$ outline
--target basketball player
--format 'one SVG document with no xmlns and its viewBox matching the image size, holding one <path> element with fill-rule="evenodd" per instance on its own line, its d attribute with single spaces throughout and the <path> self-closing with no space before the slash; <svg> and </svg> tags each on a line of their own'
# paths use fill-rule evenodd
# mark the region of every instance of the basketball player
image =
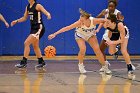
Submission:
<svg viewBox="0 0 140 93">
<path fill-rule="evenodd" d="M 37 3 L 36 0 L 28 0 L 29 2 L 29 3 L 25 10 L 24 16 L 19 19 L 15 20 L 11 22 L 11 26 L 13 26 L 18 23 L 26 21 L 28 17 L 28 15 L 30 16 L 30 20 L 31 28 L 30 34 L 27 38 L 24 43 L 24 54 L 23 58 L 20 63 L 20 64 L 15 65 L 15 67 L 19 68 L 23 68 L 27 66 L 27 59 L 29 55 L 30 51 L 30 45 L 32 44 L 36 55 L 38 59 L 38 65 L 35 66 L 38 68 L 40 68 L 45 66 L 45 63 L 42 57 L 42 56 L 39 46 L 39 41 L 44 34 L 45 32 L 45 28 L 43 24 L 42 17 L 42 13 L 43 13 L 49 18 L 47 19 L 51 19 L 51 16 L 49 12 L 45 10 L 43 6 L 42 5 Z"/>
<path fill-rule="evenodd" d="M 124 24 L 122 21 L 118 20 L 117 19 L 115 14 L 110 14 L 107 19 L 109 19 L 104 23 L 104 27 L 108 29 L 109 30 L 109 34 L 116 33 L 116 34 L 112 36 L 113 37 L 107 40 L 106 41 L 106 42 L 109 46 L 109 52 L 110 54 L 114 54 L 116 51 L 116 45 L 119 44 L 121 45 L 121 52 L 127 65 L 128 73 L 129 74 L 133 74 L 133 70 L 135 70 L 135 67 L 132 65 L 129 54 L 128 55 L 127 48 L 129 36 L 129 32 L 128 29 Z"/>
<path fill-rule="evenodd" d="M 121 14 L 121 12 L 120 11 L 116 9 L 117 4 L 116 0 L 109 0 L 108 3 L 108 8 L 103 10 L 97 17 L 98 18 L 104 17 L 107 18 L 109 14 L 110 13 L 111 13 L 115 14 L 118 20 L 123 20 L 124 18 Z M 108 47 L 106 43 L 105 43 L 108 38 L 110 38 L 112 37 L 108 35 L 109 30 L 107 29 L 106 29 L 101 42 L 100 44 L 100 48 L 103 54 L 106 61 L 106 63 L 108 63 L 109 65 L 109 63 L 106 59 L 105 53 L 104 52 L 107 47 Z M 103 24 L 101 23 L 97 29 L 96 28 L 96 33 L 97 31 L 98 33 L 101 28 Z M 118 55 L 118 50 L 120 49 L 117 49 L 115 53 L 114 52 L 115 55 L 113 56 L 117 57 Z M 100 70 L 102 73 L 103 69 L 103 68 L 101 68 Z M 113 34 L 115 34 L 114 32 Z M 117 47 L 119 48 L 121 47 Z"/>
<path fill-rule="evenodd" d="M 108 67 L 105 63 L 105 62 L 102 52 L 100 50 L 99 46 L 98 41 L 95 34 L 94 33 L 94 32 L 96 28 L 96 24 L 98 24 L 102 22 L 105 22 L 105 19 L 100 19 L 91 17 L 89 13 L 86 12 L 81 9 L 80 10 L 80 19 L 72 24 L 68 26 L 64 27 L 56 32 L 48 36 L 48 39 L 53 39 L 57 35 L 61 33 L 65 32 L 74 28 L 76 28 L 75 34 L 75 38 L 80 50 L 78 54 L 79 64 L 78 63 L 80 73 L 86 73 L 86 71 L 84 67 L 83 62 L 86 50 L 86 46 L 85 42 L 88 42 L 90 46 L 91 46 L 95 53 L 99 61 L 102 65 L 104 68 L 104 72 L 108 74 L 112 73 L 111 72 L 108 68 Z M 94 41 L 94 45 L 93 43 Z"/>
<path fill-rule="evenodd" d="M 5 25 L 8 29 L 9 25 L 7 21 L 6 21 L 2 14 L 0 14 L 0 19 L 3 23 L 4 22 Z"/>
</svg>

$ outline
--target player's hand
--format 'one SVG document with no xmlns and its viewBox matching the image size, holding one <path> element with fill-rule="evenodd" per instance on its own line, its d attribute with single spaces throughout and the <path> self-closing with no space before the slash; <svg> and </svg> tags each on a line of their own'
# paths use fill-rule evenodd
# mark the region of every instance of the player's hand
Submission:
<svg viewBox="0 0 140 93">
<path fill-rule="evenodd" d="M 53 39 L 53 37 L 54 39 L 56 35 L 54 34 L 50 34 L 48 37 L 49 40 Z"/>
<path fill-rule="evenodd" d="M 95 35 L 97 35 L 95 34 L 99 32 L 99 29 L 96 29 L 93 33 Z"/>
<path fill-rule="evenodd" d="M 109 40 L 107 40 L 106 43 L 108 45 L 113 45 L 113 41 Z"/>
<path fill-rule="evenodd" d="M 15 25 L 15 24 L 19 22 L 16 20 L 15 20 L 11 22 L 11 27 Z"/>
<path fill-rule="evenodd" d="M 48 21 L 49 19 L 50 21 L 51 17 L 50 13 L 47 17 Z"/>
<path fill-rule="evenodd" d="M 103 25 L 104 28 L 107 28 L 108 26 L 108 21 L 106 21 Z"/>
<path fill-rule="evenodd" d="M 9 27 L 9 25 L 6 21 L 5 25 L 8 29 Z"/>
</svg>

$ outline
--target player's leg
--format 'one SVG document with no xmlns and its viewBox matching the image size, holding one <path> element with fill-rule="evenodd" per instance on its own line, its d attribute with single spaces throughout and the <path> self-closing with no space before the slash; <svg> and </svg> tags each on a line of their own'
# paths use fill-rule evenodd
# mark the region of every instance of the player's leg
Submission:
<svg viewBox="0 0 140 93">
<path fill-rule="evenodd" d="M 43 59 L 41 51 L 39 45 L 39 40 L 41 39 L 45 32 L 45 29 L 43 25 L 41 23 L 39 26 L 40 30 L 39 28 L 35 36 L 34 34 L 35 37 L 35 40 L 33 44 L 32 44 L 36 55 L 38 59 L 38 65 L 34 66 L 37 68 L 40 68 L 45 67 L 45 61 Z"/>
<path fill-rule="evenodd" d="M 109 54 L 112 55 L 116 52 L 116 45 L 109 45 Z"/>
<path fill-rule="evenodd" d="M 108 47 L 106 43 L 104 42 L 106 42 L 103 38 L 100 44 L 100 49 L 103 55 L 105 60 L 106 60 L 105 49 Z"/>
<path fill-rule="evenodd" d="M 132 71 L 136 69 L 135 68 L 132 64 L 130 58 L 130 56 L 127 50 L 128 41 L 128 37 L 127 39 L 126 37 L 123 43 L 121 43 L 121 52 L 127 65 L 128 73 L 130 73 L 130 74 L 134 72 Z"/>
<path fill-rule="evenodd" d="M 29 55 L 30 51 L 30 46 L 34 40 L 34 37 L 31 35 L 29 35 L 25 41 L 24 44 L 24 54 L 23 58 L 20 63 L 21 64 L 16 64 L 15 67 L 22 68 L 27 66 L 27 59 Z"/>
<path fill-rule="evenodd" d="M 102 39 L 101 43 L 100 44 L 100 49 L 104 57 L 106 64 L 108 64 L 109 67 L 110 65 L 110 64 L 106 58 L 105 51 L 107 47 L 108 49 L 107 43 L 106 45 L 106 40 Z M 103 72 L 104 70 L 104 68 L 102 66 L 101 69 L 98 71 Z"/>
<path fill-rule="evenodd" d="M 100 45 L 100 49 L 103 54 L 106 64 L 108 64 L 109 67 L 110 65 L 110 64 L 106 58 L 105 51 L 107 47 L 108 49 L 108 44 L 107 46 L 106 41 L 107 40 L 111 37 L 112 34 L 108 32 L 110 31 L 106 29 L 101 42 Z M 100 67 L 102 68 L 98 71 L 103 72 L 104 71 L 104 67 Z"/>
<path fill-rule="evenodd" d="M 104 68 L 105 73 L 110 74 L 111 72 L 108 68 L 108 64 L 106 64 L 104 57 L 100 49 L 97 38 L 95 37 L 97 36 L 93 36 L 89 38 L 88 42 L 92 48 L 95 53 L 97 57 L 97 58 Z M 93 42 L 94 42 L 94 43 L 93 44 Z"/>
<path fill-rule="evenodd" d="M 32 46 L 33 44 L 33 48 L 36 55 L 38 59 L 38 65 L 34 66 L 36 67 L 39 68 L 45 67 L 45 61 L 43 59 L 40 48 L 39 47 L 39 40 L 37 39 L 33 42 Z"/>
<path fill-rule="evenodd" d="M 117 60 L 121 47 L 121 45 L 119 44 L 116 45 L 116 49 L 114 53 L 115 54 L 112 54 L 115 60 L 116 58 Z M 111 41 L 112 40 L 118 40 L 120 38 L 120 34 L 118 33 L 112 33 Z"/>
<path fill-rule="evenodd" d="M 85 40 L 81 38 L 77 39 L 76 38 L 77 45 L 78 43 L 79 51 L 78 55 L 79 65 L 78 63 L 80 73 L 86 73 L 86 71 L 83 64 L 84 62 L 83 63 L 86 50 L 86 47 Z"/>
</svg>

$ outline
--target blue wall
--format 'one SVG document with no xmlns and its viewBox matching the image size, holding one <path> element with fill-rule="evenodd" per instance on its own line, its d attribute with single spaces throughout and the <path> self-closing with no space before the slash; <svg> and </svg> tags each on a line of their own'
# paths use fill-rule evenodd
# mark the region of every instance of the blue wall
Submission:
<svg viewBox="0 0 140 93">
<path fill-rule="evenodd" d="M 69 31 L 69 32 L 58 35 L 56 38 L 50 41 L 47 40 L 47 36 L 52 33 L 56 31 L 60 28 L 62 27 L 70 24 L 77 20 L 78 20 L 79 16 L 78 8 L 80 7 L 84 9 L 88 12 L 95 16 L 102 11 L 102 9 L 106 8 L 107 6 L 107 0 L 38 0 L 52 15 L 52 19 L 50 20 L 46 20 L 48 19 L 44 16 L 43 16 L 46 29 L 46 32 L 44 36 L 41 40 L 40 43 L 40 47 L 43 53 L 43 49 L 48 45 L 52 45 L 56 47 L 58 56 L 59 55 L 66 55 L 77 54 L 79 49 L 74 38 L 74 30 Z M 27 22 L 21 23 L 7 29 L 1 21 L 0 24 L 1 24 L 0 31 L 0 55 L 22 55 L 23 53 L 24 45 L 24 41 L 28 35 L 30 31 L 29 20 Z M 140 54 L 140 47 L 139 40 L 140 40 L 139 33 L 140 35 L 139 29 L 140 21 L 139 23 L 140 18 L 139 15 L 140 15 L 139 11 L 140 7 L 138 4 L 140 1 L 138 0 L 127 0 L 119 0 L 119 4 L 117 8 L 120 10 L 125 17 L 125 22 L 129 28 L 130 30 L 130 36 L 128 48 L 130 54 Z M 0 0 L 0 11 L 5 17 L 8 21 L 10 23 L 11 21 L 16 19 L 22 17 L 23 13 L 24 13 L 25 7 L 28 3 L 27 0 Z M 93 52 L 87 43 L 87 54 L 93 54 Z M 100 41 L 104 30 L 103 28 L 98 35 L 97 34 L 99 42 Z M 31 50 L 31 54 L 35 54 L 32 48 Z"/>
</svg>

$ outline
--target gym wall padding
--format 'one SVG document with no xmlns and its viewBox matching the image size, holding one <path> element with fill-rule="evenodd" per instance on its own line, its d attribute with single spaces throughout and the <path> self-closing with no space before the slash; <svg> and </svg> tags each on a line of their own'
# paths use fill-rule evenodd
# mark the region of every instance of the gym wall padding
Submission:
<svg viewBox="0 0 140 93">
<path fill-rule="evenodd" d="M 43 19 L 46 29 L 45 35 L 43 37 L 40 41 L 40 47 L 42 52 L 43 52 L 45 47 L 49 45 L 52 45 L 56 47 L 57 51 L 57 55 L 75 55 L 78 53 L 79 49 L 74 37 L 74 29 L 62 34 L 58 35 L 57 37 L 50 41 L 47 38 L 48 35 L 58 30 L 62 27 L 66 26 L 74 22 L 79 19 L 79 13 L 77 9 L 82 8 L 93 15 L 91 16 L 97 16 L 103 9 L 107 8 L 107 0 L 36 0 L 40 3 L 50 12 L 52 16 L 52 20 L 47 20 L 47 16 L 43 15 Z M 7 29 L 4 24 L 0 21 L 0 55 L 23 55 L 24 47 L 24 42 L 27 37 L 30 31 L 30 27 L 29 18 L 26 22 L 18 24 L 13 27 L 11 27 Z M 140 6 L 138 5 L 140 2 L 139 0 L 119 0 L 118 6 L 117 7 L 122 13 L 125 17 L 125 22 L 128 27 L 130 30 L 130 37 L 129 41 L 128 50 L 130 54 L 140 54 L 140 46 L 139 42 L 140 38 L 139 36 L 140 34 L 139 29 L 140 21 L 139 23 L 140 17 L 139 18 L 140 13 L 139 12 Z M 0 12 L 10 24 L 11 21 L 16 19 L 22 17 L 24 13 L 26 5 L 28 4 L 28 0 L 0 0 Z M 104 28 L 102 28 L 100 32 L 96 35 L 100 43 L 103 34 L 104 32 Z M 86 54 L 91 55 L 95 53 L 93 51 L 88 44 L 87 45 L 87 49 Z M 34 52 L 31 46 L 31 50 L 30 54 L 34 56 Z M 108 54 L 108 51 L 105 52 Z"/>
</svg>

